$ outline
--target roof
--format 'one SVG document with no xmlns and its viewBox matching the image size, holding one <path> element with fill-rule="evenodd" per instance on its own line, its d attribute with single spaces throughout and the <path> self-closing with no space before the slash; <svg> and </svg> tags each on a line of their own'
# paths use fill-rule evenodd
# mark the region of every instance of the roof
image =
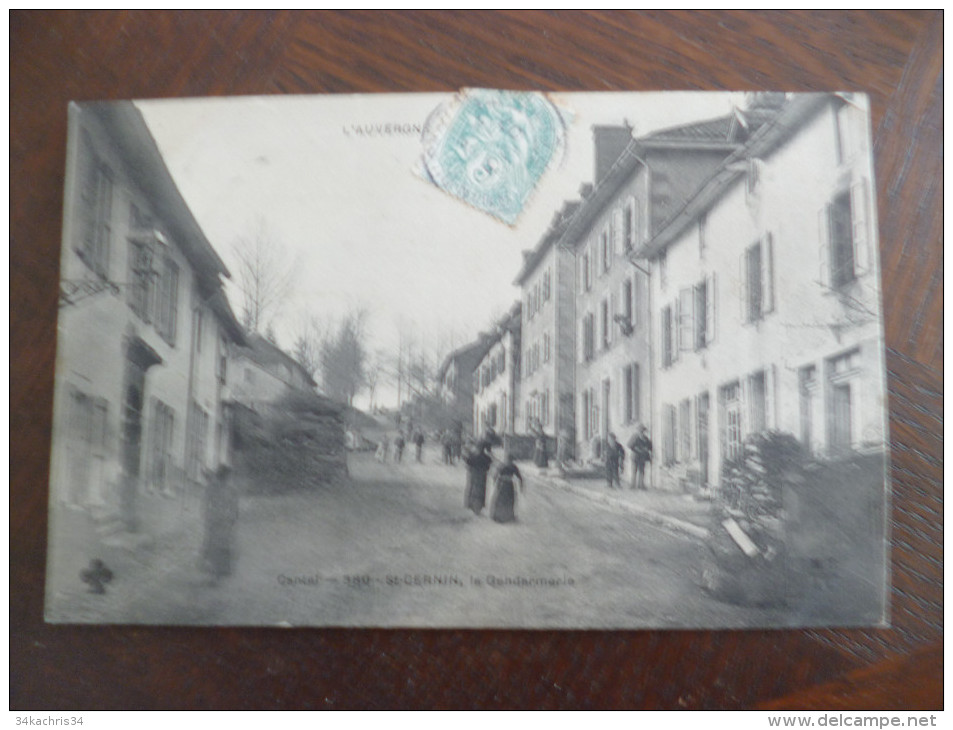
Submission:
<svg viewBox="0 0 953 730">
<path fill-rule="evenodd" d="M 515 285 L 522 285 L 533 272 L 550 248 L 562 235 L 582 201 L 565 201 L 562 207 L 554 216 L 549 227 L 536 246 L 531 250 L 523 252 L 523 264 L 514 281 Z"/>
<path fill-rule="evenodd" d="M 439 369 L 437 375 L 437 380 L 442 381 L 449 367 L 454 361 L 463 360 L 474 360 L 474 364 L 481 360 L 494 341 L 491 335 L 481 333 L 476 340 L 456 349 L 446 356 Z"/>
<path fill-rule="evenodd" d="M 297 370 L 302 374 L 308 384 L 314 387 L 316 383 L 303 365 L 266 338 L 256 333 L 249 333 L 246 337 L 247 345 L 242 352 L 247 358 L 264 367 L 276 364 L 282 364 Z"/>
<path fill-rule="evenodd" d="M 209 241 L 183 198 L 139 109 L 130 101 L 72 103 L 72 109 L 91 115 L 100 121 L 137 185 L 149 200 L 167 233 L 186 257 L 196 274 L 209 303 L 236 342 L 243 342 L 243 333 L 221 289 L 221 276 L 230 277 L 230 272 Z"/>
<path fill-rule="evenodd" d="M 777 113 L 773 109 L 736 109 L 733 113 L 715 118 L 671 127 L 654 132 L 639 139 L 642 147 L 678 146 L 682 143 L 695 147 L 700 143 L 721 144 L 740 144 Z"/>
<path fill-rule="evenodd" d="M 728 155 L 778 113 L 773 109 L 739 110 L 717 118 L 668 127 L 630 141 L 598 185 L 584 184 L 581 189 L 584 200 L 566 202 L 534 249 L 524 254 L 524 261 L 514 283 L 521 286 L 533 272 L 550 248 L 562 240 L 572 240 L 583 232 L 640 164 L 644 164 L 643 156 L 647 151 L 663 149 L 697 149 L 722 150 Z"/>
<path fill-rule="evenodd" d="M 795 95 L 771 120 L 763 124 L 751 135 L 746 144 L 722 161 L 716 170 L 681 207 L 667 221 L 663 222 L 656 235 L 634 254 L 639 258 L 647 258 L 653 256 L 667 246 L 704 212 L 717 202 L 733 182 L 747 171 L 746 161 L 772 152 L 788 139 L 827 102 L 834 99 L 834 95 L 823 93 L 804 93 Z"/>
</svg>

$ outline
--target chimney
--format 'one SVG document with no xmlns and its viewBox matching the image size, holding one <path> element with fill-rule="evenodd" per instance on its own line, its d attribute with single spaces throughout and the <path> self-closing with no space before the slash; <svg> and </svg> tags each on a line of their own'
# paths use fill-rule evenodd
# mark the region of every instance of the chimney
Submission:
<svg viewBox="0 0 953 730">
<path fill-rule="evenodd" d="M 599 184 L 612 166 L 620 156 L 632 138 L 632 127 L 626 123 L 621 126 L 593 125 L 593 132 L 595 159 L 595 183 Z"/>
</svg>

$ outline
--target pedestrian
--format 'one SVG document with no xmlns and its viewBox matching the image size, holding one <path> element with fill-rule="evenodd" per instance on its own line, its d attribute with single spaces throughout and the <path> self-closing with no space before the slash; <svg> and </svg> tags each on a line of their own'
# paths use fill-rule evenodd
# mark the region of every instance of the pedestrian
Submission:
<svg viewBox="0 0 953 730">
<path fill-rule="evenodd" d="M 403 451 L 405 446 L 405 440 L 402 432 L 399 431 L 394 441 L 394 459 L 395 463 L 401 463 Z"/>
<path fill-rule="evenodd" d="M 543 468 L 547 468 L 549 458 L 548 451 L 547 438 L 544 430 L 541 424 L 537 420 L 536 425 L 536 435 L 534 457 L 534 462 L 537 467 Z"/>
<path fill-rule="evenodd" d="M 525 486 L 520 472 L 514 461 L 512 454 L 508 452 L 504 459 L 504 463 L 497 471 L 495 481 L 496 488 L 491 507 L 491 516 L 494 521 L 501 523 L 515 522 L 516 518 L 515 512 L 516 496 L 514 480 L 519 479 L 520 492 L 525 492 Z"/>
<path fill-rule="evenodd" d="M 646 490 L 647 488 L 645 481 L 645 469 L 646 463 L 651 462 L 653 449 L 652 442 L 647 434 L 647 430 L 644 425 L 640 424 L 635 435 L 630 440 L 628 446 L 632 454 L 633 471 L 632 480 L 632 489 Z"/>
<path fill-rule="evenodd" d="M 389 441 L 387 435 L 383 434 L 378 445 L 377 451 L 375 456 L 378 462 L 382 463 L 386 462 L 389 445 Z"/>
<path fill-rule="evenodd" d="M 206 487 L 204 520 L 205 530 L 201 556 L 203 568 L 211 575 L 212 580 L 216 581 L 232 573 L 235 554 L 235 530 L 239 513 L 239 497 L 231 479 L 231 468 L 224 464 L 209 479 Z"/>
<path fill-rule="evenodd" d="M 458 459 L 462 458 L 463 438 L 463 424 L 459 421 L 455 423 L 452 435 L 452 459 Z"/>
<path fill-rule="evenodd" d="M 443 454 L 444 458 L 444 463 L 453 466 L 453 438 L 451 433 L 448 429 L 443 432 L 442 439 Z"/>
<path fill-rule="evenodd" d="M 413 441 L 416 451 L 416 460 L 418 463 L 422 462 L 422 448 L 425 442 L 425 438 L 422 430 L 418 426 L 413 435 Z"/>
<path fill-rule="evenodd" d="M 478 444 L 476 449 L 470 451 L 463 458 L 467 468 L 467 483 L 465 495 L 465 506 L 479 516 L 486 504 L 486 488 L 487 476 L 492 464 L 492 457 L 490 453 L 490 445 L 485 440 Z"/>
<path fill-rule="evenodd" d="M 614 433 L 610 433 L 606 445 L 605 463 L 606 477 L 609 489 L 621 489 L 620 469 L 625 457 L 625 453 L 622 445 L 618 442 Z"/>
</svg>

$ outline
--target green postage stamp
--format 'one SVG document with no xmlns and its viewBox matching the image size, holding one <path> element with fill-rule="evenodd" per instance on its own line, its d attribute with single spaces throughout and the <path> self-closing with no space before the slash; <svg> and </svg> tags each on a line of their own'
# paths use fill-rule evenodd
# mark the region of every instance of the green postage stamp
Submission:
<svg viewBox="0 0 953 730">
<path fill-rule="evenodd" d="M 565 142 L 564 118 L 560 110 L 543 93 L 484 89 L 462 91 L 451 103 L 441 106 L 430 118 L 424 131 L 425 150 L 422 163 L 424 175 L 440 188 L 478 209 L 483 210 L 510 225 L 515 223 L 532 191 L 552 163 L 561 156 Z"/>
</svg>

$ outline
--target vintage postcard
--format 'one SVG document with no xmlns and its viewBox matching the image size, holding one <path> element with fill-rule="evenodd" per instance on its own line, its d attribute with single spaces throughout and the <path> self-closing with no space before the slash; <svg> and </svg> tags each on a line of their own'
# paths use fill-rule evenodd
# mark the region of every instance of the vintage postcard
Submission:
<svg viewBox="0 0 953 730">
<path fill-rule="evenodd" d="M 69 115 L 51 471 L 46 618 L 49 622 L 190 625 L 628 629 L 887 625 L 889 618 L 887 423 L 877 217 L 868 100 L 857 93 L 566 93 L 464 89 L 459 93 L 204 99 L 72 104 Z"/>
</svg>

